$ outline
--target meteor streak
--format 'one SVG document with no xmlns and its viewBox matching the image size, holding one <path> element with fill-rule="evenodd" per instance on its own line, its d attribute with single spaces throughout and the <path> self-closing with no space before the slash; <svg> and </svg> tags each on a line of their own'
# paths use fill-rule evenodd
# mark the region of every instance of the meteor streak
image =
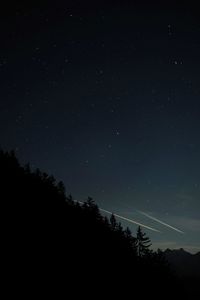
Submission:
<svg viewBox="0 0 200 300">
<path fill-rule="evenodd" d="M 166 223 L 156 218 L 151 216 L 144 212 L 140 211 L 138 211 L 139 213 L 157 222 L 169 228 L 182 234 L 184 234 L 184 232 Z"/>
<path fill-rule="evenodd" d="M 113 214 L 114 216 L 126 221 L 140 226 L 155 232 L 161 232 L 158 230 L 153 228 L 138 222 L 133 220 L 117 214 L 114 214 L 111 212 L 101 208 L 98 209 L 101 211 L 107 213 L 111 215 Z M 74 200 L 75 201 L 81 204 L 85 204 L 84 203 L 80 201 Z"/>
<path fill-rule="evenodd" d="M 158 230 L 148 226 L 135 221 L 131 219 L 129 219 L 120 215 L 116 214 L 112 214 L 115 216 L 119 218 L 129 222 L 140 226 L 145 228 L 156 232 L 161 232 Z M 109 214 L 111 214 L 113 213 L 106 210 L 100 208 L 98 209 Z"/>
</svg>

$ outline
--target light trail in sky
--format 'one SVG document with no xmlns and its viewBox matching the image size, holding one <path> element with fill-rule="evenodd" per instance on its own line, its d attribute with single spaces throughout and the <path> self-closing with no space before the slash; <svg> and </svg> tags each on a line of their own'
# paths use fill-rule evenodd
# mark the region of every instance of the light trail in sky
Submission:
<svg viewBox="0 0 200 300">
<path fill-rule="evenodd" d="M 123 220 L 131 223 L 142 227 L 155 232 L 160 232 L 160 231 L 156 229 L 141 223 L 131 219 L 125 217 L 111 212 L 101 208 L 99 208 L 99 210 L 106 213 L 111 215 L 113 214 L 114 216 Z M 81 204 L 85 204 L 83 202 L 75 200 L 77 202 Z"/>
<path fill-rule="evenodd" d="M 147 217 L 148 218 L 153 220 L 173 230 L 179 233 L 184 234 L 184 232 L 164 222 L 154 217 L 153 217 L 150 215 L 144 212 L 138 210 L 139 213 Z"/>
<path fill-rule="evenodd" d="M 104 212 L 109 214 L 113 214 L 114 216 L 129 222 L 145 228 L 155 232 L 160 232 L 160 231 L 156 229 L 151 227 L 138 222 L 133 220 L 117 214 L 115 214 L 111 212 L 104 209 L 99 208 L 99 210 L 103 211 Z"/>
</svg>

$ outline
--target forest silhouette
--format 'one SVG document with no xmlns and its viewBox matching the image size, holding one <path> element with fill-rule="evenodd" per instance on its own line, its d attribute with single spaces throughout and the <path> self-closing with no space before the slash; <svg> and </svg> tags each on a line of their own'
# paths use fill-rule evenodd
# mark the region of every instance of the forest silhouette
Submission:
<svg viewBox="0 0 200 300">
<path fill-rule="evenodd" d="M 21 166 L 13 151 L 7 152 L 0 150 L 1 190 L 2 240 L 2 258 L 5 284 L 8 284 L 7 293 L 13 290 L 16 294 L 31 296 L 36 295 L 58 297 L 62 294 L 71 299 L 89 297 L 95 299 L 99 297 L 113 297 L 120 296 L 136 299 L 140 294 L 140 298 L 151 296 L 155 299 L 163 299 L 176 296 L 180 299 L 187 298 L 186 290 L 179 279 L 175 277 L 164 257 L 162 251 L 154 251 L 150 250 L 151 241 L 139 226 L 134 237 L 128 227 L 124 229 L 112 214 L 110 218 L 102 216 L 98 207 L 90 196 L 81 204 L 73 200 L 72 195 L 66 196 L 64 184 L 56 181 L 54 177 L 37 169 L 32 171 L 29 165 Z"/>
</svg>

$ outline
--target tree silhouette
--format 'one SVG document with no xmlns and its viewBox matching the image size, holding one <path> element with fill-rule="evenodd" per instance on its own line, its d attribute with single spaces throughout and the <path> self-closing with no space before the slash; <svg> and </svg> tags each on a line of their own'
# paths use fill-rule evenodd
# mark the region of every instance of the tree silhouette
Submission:
<svg viewBox="0 0 200 300">
<path fill-rule="evenodd" d="M 112 214 L 110 218 L 110 223 L 112 230 L 116 230 L 117 228 L 117 222 L 114 214 Z"/>
<path fill-rule="evenodd" d="M 84 202 L 83 206 L 82 206 L 85 211 L 95 218 L 97 219 L 95 220 L 100 220 L 102 219 L 99 208 L 98 207 L 92 197 L 88 197 L 86 201 Z"/>
<path fill-rule="evenodd" d="M 134 252 L 135 256 L 137 253 L 137 238 L 133 237 L 130 229 L 128 228 L 130 227 L 127 227 L 124 232 L 125 237 L 128 242 L 129 243 L 131 247 Z"/>
<path fill-rule="evenodd" d="M 74 202 L 73 198 L 71 194 L 69 194 L 66 198 L 67 203 L 71 205 L 75 204 L 74 203 Z M 79 203 L 77 202 L 76 203 L 79 207 Z M 65 192 L 65 186 L 64 188 L 64 194 Z"/>
<path fill-rule="evenodd" d="M 137 242 L 137 248 L 138 256 L 141 257 L 146 255 L 150 253 L 150 251 L 149 247 L 152 245 L 150 240 L 149 237 L 146 236 L 146 233 L 142 232 L 142 230 L 140 226 L 139 226 L 137 230 L 137 238 L 136 236 Z"/>
</svg>

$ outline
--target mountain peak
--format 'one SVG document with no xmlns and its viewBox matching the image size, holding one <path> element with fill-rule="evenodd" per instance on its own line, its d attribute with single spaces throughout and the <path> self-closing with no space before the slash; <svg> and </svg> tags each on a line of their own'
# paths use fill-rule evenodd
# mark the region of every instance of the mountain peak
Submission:
<svg viewBox="0 0 200 300">
<path fill-rule="evenodd" d="M 181 276 L 185 276 L 188 277 L 188 276 L 192 277 L 194 276 L 199 278 L 200 276 L 200 271 L 199 273 L 200 267 L 200 252 L 196 253 L 197 254 L 192 254 L 186 251 L 182 248 L 178 249 L 167 249 L 163 252 L 167 260 L 170 264 L 173 269 L 177 271 L 175 272 Z"/>
</svg>

